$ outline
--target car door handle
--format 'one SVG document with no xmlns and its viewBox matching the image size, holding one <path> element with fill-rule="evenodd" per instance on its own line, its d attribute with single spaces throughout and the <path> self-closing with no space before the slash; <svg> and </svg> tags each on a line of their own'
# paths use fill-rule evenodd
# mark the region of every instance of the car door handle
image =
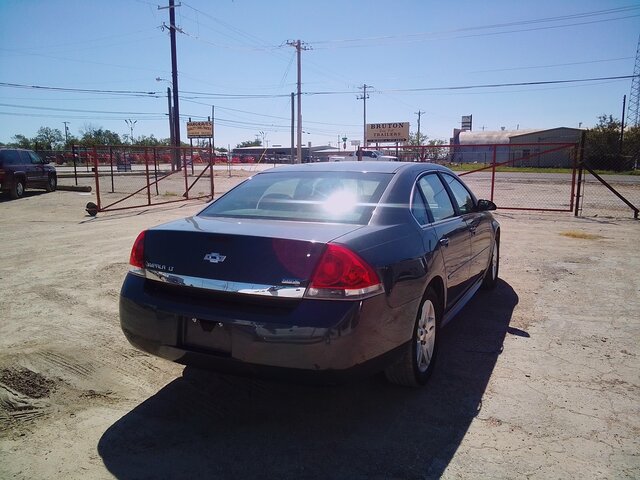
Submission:
<svg viewBox="0 0 640 480">
<path fill-rule="evenodd" d="M 449 238 L 445 237 L 439 240 L 439 244 L 445 247 L 448 247 L 449 243 Z"/>
</svg>

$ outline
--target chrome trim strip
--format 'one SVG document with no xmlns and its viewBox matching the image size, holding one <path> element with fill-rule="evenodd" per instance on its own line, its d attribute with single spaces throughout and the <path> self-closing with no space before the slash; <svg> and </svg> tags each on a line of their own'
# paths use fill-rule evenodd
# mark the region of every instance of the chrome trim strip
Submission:
<svg viewBox="0 0 640 480">
<path fill-rule="evenodd" d="M 187 287 L 223 292 L 262 296 L 290 298 L 303 298 L 306 287 L 295 287 L 279 285 L 269 285 L 227 281 L 180 275 L 153 270 L 145 269 L 144 274 L 147 279 L 173 285 Z"/>
</svg>

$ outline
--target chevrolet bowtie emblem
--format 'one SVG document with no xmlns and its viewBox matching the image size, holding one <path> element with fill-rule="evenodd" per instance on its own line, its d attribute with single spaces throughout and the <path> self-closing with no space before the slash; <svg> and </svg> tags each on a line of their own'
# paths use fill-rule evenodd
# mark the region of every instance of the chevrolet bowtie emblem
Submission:
<svg viewBox="0 0 640 480">
<path fill-rule="evenodd" d="M 226 258 L 226 256 L 213 252 L 215 253 L 210 253 L 205 255 L 204 258 L 205 261 L 209 261 L 211 263 L 222 263 Z"/>
</svg>

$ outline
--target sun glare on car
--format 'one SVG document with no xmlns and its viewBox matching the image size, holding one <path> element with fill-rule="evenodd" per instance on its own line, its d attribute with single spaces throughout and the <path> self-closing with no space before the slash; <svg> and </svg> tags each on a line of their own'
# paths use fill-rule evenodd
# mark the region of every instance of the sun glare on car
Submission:
<svg viewBox="0 0 640 480">
<path fill-rule="evenodd" d="M 352 192 L 344 190 L 339 190 L 332 193 L 322 204 L 324 210 L 335 215 L 342 215 L 351 212 L 355 209 L 357 202 L 357 195 Z"/>
</svg>

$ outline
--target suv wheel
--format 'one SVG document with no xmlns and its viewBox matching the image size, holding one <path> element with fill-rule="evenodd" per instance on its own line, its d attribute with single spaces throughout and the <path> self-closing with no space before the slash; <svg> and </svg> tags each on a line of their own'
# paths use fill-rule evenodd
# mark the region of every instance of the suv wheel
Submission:
<svg viewBox="0 0 640 480">
<path fill-rule="evenodd" d="M 24 191 L 25 187 L 24 182 L 22 179 L 15 179 L 14 184 L 10 192 L 11 198 L 16 199 L 20 198 L 24 195 Z"/>
<path fill-rule="evenodd" d="M 51 174 L 50 173 L 46 186 L 46 191 L 48 192 L 52 192 L 56 190 L 57 186 L 57 179 L 55 175 Z"/>
</svg>

